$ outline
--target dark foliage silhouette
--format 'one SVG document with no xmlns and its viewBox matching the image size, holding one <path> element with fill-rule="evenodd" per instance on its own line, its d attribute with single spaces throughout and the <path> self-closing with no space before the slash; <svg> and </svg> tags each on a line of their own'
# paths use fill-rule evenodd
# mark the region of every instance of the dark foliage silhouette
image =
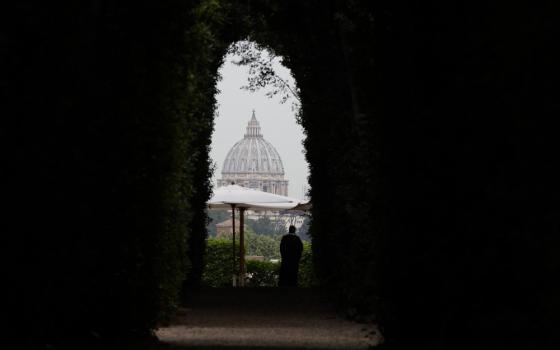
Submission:
<svg viewBox="0 0 560 350">
<path fill-rule="evenodd" d="M 375 314 L 383 329 L 388 349 L 550 349 L 559 336 L 552 324 L 560 323 L 555 280 L 559 272 L 558 137 L 554 122 L 560 114 L 558 96 L 557 9 L 530 2 L 368 1 L 184 0 L 53 3 L 22 1 L 8 3 L 1 31 L 3 117 L 9 121 L 3 135 L 12 136 L 4 173 L 12 175 L 9 218 L 18 229 L 7 231 L 18 277 L 10 286 L 20 301 L 15 334 L 26 347 L 85 348 L 79 344 L 106 344 L 117 338 L 139 338 L 173 311 L 180 292 L 199 284 L 207 218 L 203 208 L 210 191 L 208 149 L 212 127 L 216 71 L 230 43 L 249 38 L 281 56 L 298 81 L 301 123 L 306 131 L 306 156 L 309 163 L 313 219 L 310 227 L 316 269 L 322 285 L 333 291 L 340 305 L 363 315 Z"/>
</svg>

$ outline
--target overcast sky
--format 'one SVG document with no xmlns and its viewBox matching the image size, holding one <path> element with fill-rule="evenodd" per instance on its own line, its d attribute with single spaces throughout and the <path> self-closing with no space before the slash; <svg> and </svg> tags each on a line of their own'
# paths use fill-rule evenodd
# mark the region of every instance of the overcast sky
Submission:
<svg viewBox="0 0 560 350">
<path fill-rule="evenodd" d="M 289 197 L 303 198 L 302 186 L 307 185 L 308 168 L 303 151 L 302 142 L 304 138 L 302 127 L 296 123 L 295 113 L 292 109 L 293 99 L 281 105 L 279 96 L 268 98 L 265 91 L 250 92 L 239 88 L 247 84 L 248 68 L 243 66 L 237 66 L 230 62 L 235 56 L 227 56 L 220 70 L 222 80 L 218 82 L 217 111 L 210 155 L 215 166 L 213 182 L 216 186 L 216 181 L 221 175 L 222 168 L 225 157 L 232 146 L 243 137 L 253 109 L 260 124 L 263 137 L 275 147 L 280 155 L 284 165 L 285 177 L 289 182 Z M 295 85 L 288 69 L 277 62 L 275 66 L 276 73 L 292 86 Z"/>
</svg>

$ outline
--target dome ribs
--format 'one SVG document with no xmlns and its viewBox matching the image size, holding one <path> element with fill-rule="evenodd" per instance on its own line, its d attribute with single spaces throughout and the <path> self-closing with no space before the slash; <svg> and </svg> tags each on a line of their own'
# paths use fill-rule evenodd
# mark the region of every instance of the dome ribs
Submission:
<svg viewBox="0 0 560 350">
<path fill-rule="evenodd" d="M 224 161 L 222 171 L 222 179 L 218 180 L 218 187 L 232 183 L 232 182 L 243 186 L 258 188 L 265 191 L 287 195 L 288 182 L 284 178 L 284 170 L 281 158 L 274 146 L 264 139 L 260 125 L 253 110 L 251 118 L 247 125 L 243 139 L 235 143 L 228 153 Z"/>
</svg>

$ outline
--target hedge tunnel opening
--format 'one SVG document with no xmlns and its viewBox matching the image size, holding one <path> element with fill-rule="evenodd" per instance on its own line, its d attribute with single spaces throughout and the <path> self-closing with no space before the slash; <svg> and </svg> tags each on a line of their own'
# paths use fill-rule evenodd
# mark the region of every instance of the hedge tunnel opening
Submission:
<svg viewBox="0 0 560 350">
<path fill-rule="evenodd" d="M 282 64 L 283 58 L 253 42 L 244 40 L 229 44 L 218 72 L 216 103 L 210 157 L 213 164 L 212 184 L 215 191 L 232 184 L 301 200 L 307 197 L 307 186 L 308 167 L 303 147 L 304 133 L 297 120 L 301 117 L 297 84 L 290 70 Z M 304 266 L 300 270 L 301 277 L 300 286 L 312 284 L 310 242 L 308 231 L 309 214 L 302 210 L 262 209 L 255 208 L 244 211 L 244 245 L 247 277 L 244 282 L 250 287 L 269 287 L 278 285 L 281 261 L 280 244 L 283 235 L 288 234 L 288 226 L 293 225 L 304 246 Z M 231 209 L 214 209 L 207 210 L 210 221 L 207 227 L 208 235 L 201 285 L 207 287 L 232 287 L 232 275 L 237 276 L 240 234 L 240 210 L 236 210 L 236 233 L 233 241 L 232 234 Z M 233 271 L 226 268 L 235 259 Z M 236 242 L 235 254 L 232 253 L 232 242 Z"/>
<path fill-rule="evenodd" d="M 409 1 L 186 1 L 170 0 L 113 3 L 39 4 L 23 1 L 10 4 L 17 24 L 7 20 L 2 35 L 5 74 L 1 85 L 7 94 L 5 110 L 17 139 L 6 160 L 6 173 L 15 175 L 8 216 L 16 229 L 9 236 L 15 257 L 13 298 L 21 307 L 11 319 L 17 320 L 14 335 L 29 347 L 104 346 L 115 339 L 144 337 L 176 308 L 181 291 L 197 285 L 200 274 L 206 218 L 204 208 L 211 191 L 208 152 L 212 129 L 217 71 L 228 44 L 248 37 L 280 54 L 300 86 L 313 207 L 311 232 L 317 268 L 323 286 L 333 291 L 338 303 L 358 313 L 377 315 L 390 349 L 446 349 L 547 348 L 559 340 L 552 326 L 558 319 L 557 287 L 552 283 L 558 272 L 559 173 L 556 160 L 559 141 L 553 123 L 560 111 L 553 85 L 558 79 L 554 10 L 521 3 L 466 5 L 437 1 L 419 5 Z"/>
</svg>

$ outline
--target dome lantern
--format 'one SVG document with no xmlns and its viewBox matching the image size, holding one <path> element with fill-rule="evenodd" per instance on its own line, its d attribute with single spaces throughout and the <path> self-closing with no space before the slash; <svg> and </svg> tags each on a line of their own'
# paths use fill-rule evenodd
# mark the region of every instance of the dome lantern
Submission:
<svg viewBox="0 0 560 350">
<path fill-rule="evenodd" d="M 245 138 L 250 137 L 262 137 L 260 126 L 258 121 L 256 118 L 255 114 L 255 110 L 253 110 L 251 119 L 248 124 L 246 131 Z"/>
</svg>

